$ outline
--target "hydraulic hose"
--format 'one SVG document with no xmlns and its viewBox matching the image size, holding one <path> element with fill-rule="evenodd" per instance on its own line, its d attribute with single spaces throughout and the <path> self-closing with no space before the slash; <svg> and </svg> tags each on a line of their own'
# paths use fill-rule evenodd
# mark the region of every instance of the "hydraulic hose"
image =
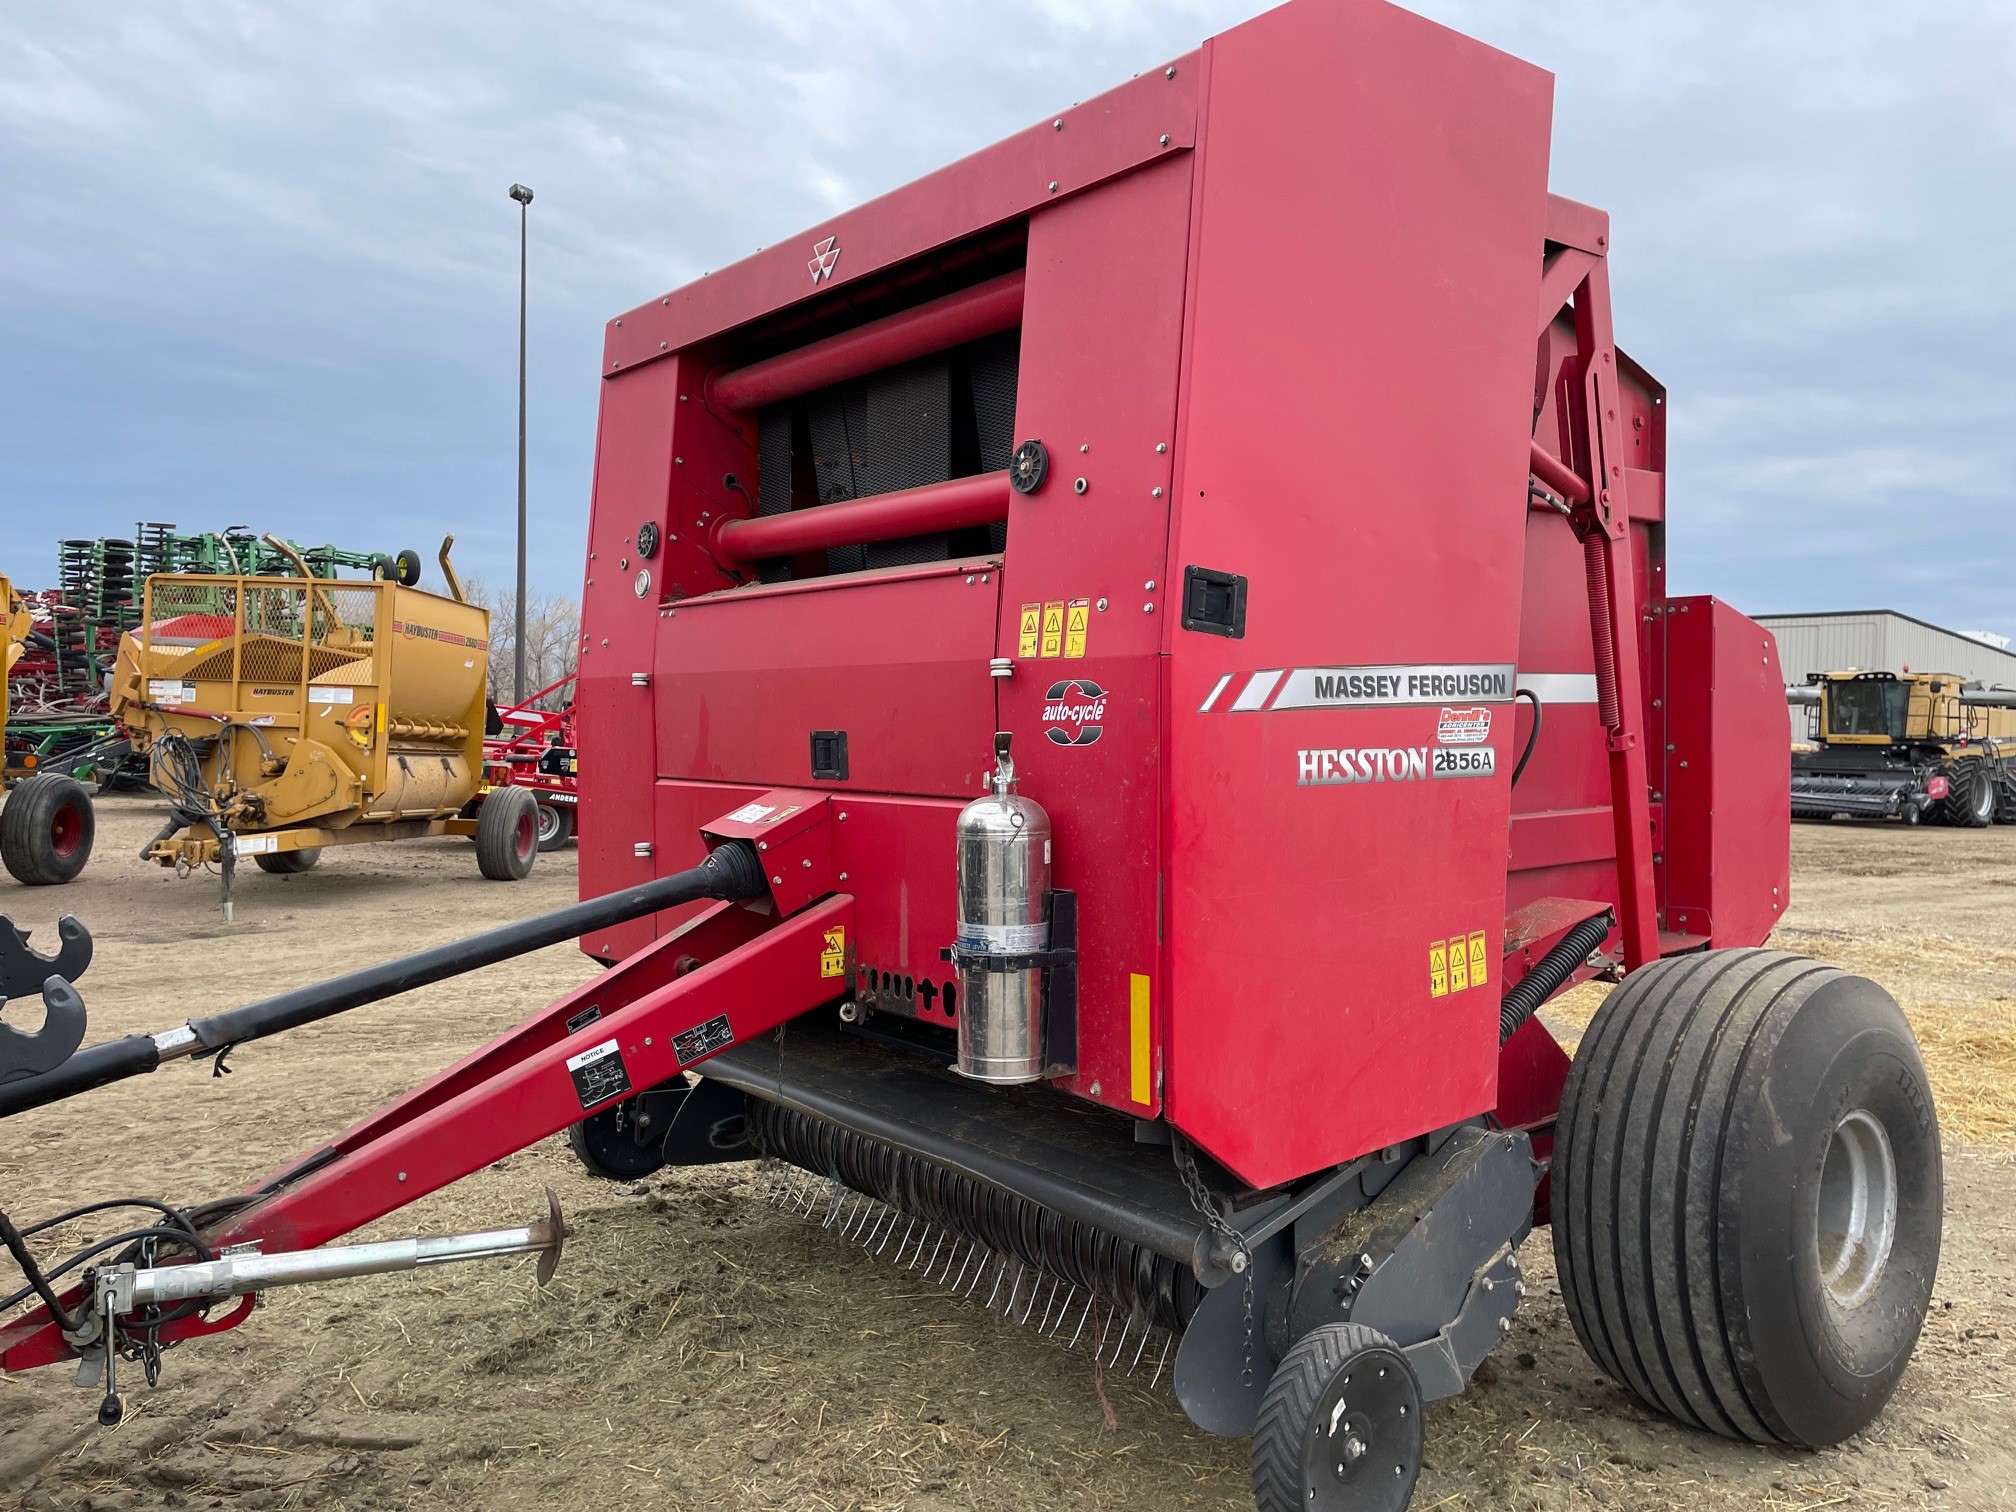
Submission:
<svg viewBox="0 0 2016 1512">
<path fill-rule="evenodd" d="M 1614 924 L 1613 915 L 1607 911 L 1575 924 L 1501 1000 L 1500 1033 L 1501 1045 L 1567 981 L 1577 967 L 1606 940 Z"/>
<path fill-rule="evenodd" d="M 0 1084 L 0 1118 L 153 1070 L 167 1060 L 225 1050 L 239 1043 L 272 1035 L 610 926 L 703 899 L 741 901 L 763 896 L 766 882 L 754 848 L 742 840 L 722 844 L 695 868 L 462 939 L 436 946 L 152 1035 L 135 1035 L 78 1051 L 67 1062 L 43 1074 Z"/>
</svg>

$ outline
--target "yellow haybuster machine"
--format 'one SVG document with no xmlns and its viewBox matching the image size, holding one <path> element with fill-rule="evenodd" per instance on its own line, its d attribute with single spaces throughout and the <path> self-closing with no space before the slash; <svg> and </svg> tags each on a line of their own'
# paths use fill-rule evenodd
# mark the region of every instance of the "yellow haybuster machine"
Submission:
<svg viewBox="0 0 2016 1512">
<path fill-rule="evenodd" d="M 488 611 L 467 602 L 442 544 L 441 563 L 453 597 L 442 597 L 395 581 L 315 578 L 297 552 L 267 537 L 295 566 L 298 576 L 156 574 L 147 580 L 141 624 L 121 642 L 111 689 L 112 710 L 150 761 L 153 783 L 173 804 L 171 819 L 141 855 L 178 871 L 216 862 L 223 874 L 226 918 L 235 861 L 249 855 L 267 873 L 306 872 L 327 846 L 452 834 L 474 836 L 481 874 L 494 880 L 521 880 L 537 855 L 536 804 L 527 790 L 492 793 L 473 818 L 461 817 L 481 782 L 488 654 Z"/>
<path fill-rule="evenodd" d="M 73 880 L 89 859 L 95 834 L 95 818 L 90 796 L 83 785 L 70 776 L 51 772 L 29 775 L 11 785 L 0 813 L 0 862 L 15 879 L 27 885 L 59 885 Z M 8 676 L 23 652 L 32 629 L 32 611 L 16 595 L 8 578 L 0 575 L 0 727 L 4 727 L 10 715 Z"/>
</svg>

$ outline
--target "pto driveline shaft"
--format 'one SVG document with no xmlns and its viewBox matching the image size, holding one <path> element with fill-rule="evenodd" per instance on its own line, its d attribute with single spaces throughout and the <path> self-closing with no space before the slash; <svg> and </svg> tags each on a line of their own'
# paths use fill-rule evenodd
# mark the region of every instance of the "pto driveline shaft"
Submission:
<svg viewBox="0 0 2016 1512">
<path fill-rule="evenodd" d="M 134 1035 L 81 1050 L 60 1066 L 41 1074 L 0 1085 L 0 1118 L 40 1106 L 113 1082 L 153 1071 L 166 1061 L 210 1052 L 291 1029 L 611 926 L 701 899 L 742 900 L 762 895 L 765 883 L 753 850 L 744 841 L 722 845 L 695 868 L 459 940 L 436 946 L 151 1035 Z"/>
</svg>

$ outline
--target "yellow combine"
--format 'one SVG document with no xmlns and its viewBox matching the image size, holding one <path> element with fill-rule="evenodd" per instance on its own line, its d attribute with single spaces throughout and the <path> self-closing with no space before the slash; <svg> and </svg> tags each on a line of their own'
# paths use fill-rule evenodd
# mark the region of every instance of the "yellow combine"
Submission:
<svg viewBox="0 0 2016 1512">
<path fill-rule="evenodd" d="M 481 782 L 488 654 L 488 612 L 465 601 L 443 543 L 441 561 L 453 598 L 385 580 L 315 579 L 298 555 L 269 535 L 299 576 L 155 575 L 147 580 L 141 625 L 122 639 L 111 688 L 112 710 L 150 761 L 153 782 L 173 803 L 172 819 L 142 855 L 179 871 L 217 861 L 224 874 L 227 918 L 234 861 L 248 855 L 268 873 L 306 872 L 331 845 L 446 835 L 473 836 L 481 874 L 494 880 L 521 880 L 536 857 L 536 812 L 530 792 L 512 789 L 490 795 L 474 818 L 459 817 Z"/>
<path fill-rule="evenodd" d="M 89 795 L 83 785 L 67 775 L 44 773 L 25 777 L 12 787 L 0 812 L 0 862 L 16 880 L 29 885 L 60 885 L 80 874 L 89 857 L 95 835 L 95 817 Z M 0 726 L 4 726 L 10 714 L 7 676 L 23 652 L 33 622 L 30 610 L 15 594 L 8 579 L 0 575 Z"/>
</svg>

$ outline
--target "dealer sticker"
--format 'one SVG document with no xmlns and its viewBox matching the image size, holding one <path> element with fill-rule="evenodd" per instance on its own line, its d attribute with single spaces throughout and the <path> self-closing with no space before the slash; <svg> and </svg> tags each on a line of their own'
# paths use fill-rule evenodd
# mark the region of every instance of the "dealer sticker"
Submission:
<svg viewBox="0 0 2016 1512">
<path fill-rule="evenodd" d="M 775 811 L 774 807 L 752 802 L 726 815 L 726 822 L 751 824 L 758 823 L 770 818 Z"/>
<path fill-rule="evenodd" d="M 611 1038 L 567 1059 L 565 1065 L 573 1081 L 581 1107 L 585 1110 L 629 1092 L 632 1085 L 616 1039 Z"/>
<path fill-rule="evenodd" d="M 347 704 L 353 702 L 353 690 L 348 687 L 324 686 L 311 686 L 308 691 L 309 702 L 313 704 Z"/>
<path fill-rule="evenodd" d="M 1479 706 L 1460 708 L 1443 707 L 1440 711 L 1437 730 L 1438 743 L 1444 745 L 1459 745 L 1480 744 L 1488 738 L 1491 726 L 1492 710 L 1487 706 Z"/>
</svg>

